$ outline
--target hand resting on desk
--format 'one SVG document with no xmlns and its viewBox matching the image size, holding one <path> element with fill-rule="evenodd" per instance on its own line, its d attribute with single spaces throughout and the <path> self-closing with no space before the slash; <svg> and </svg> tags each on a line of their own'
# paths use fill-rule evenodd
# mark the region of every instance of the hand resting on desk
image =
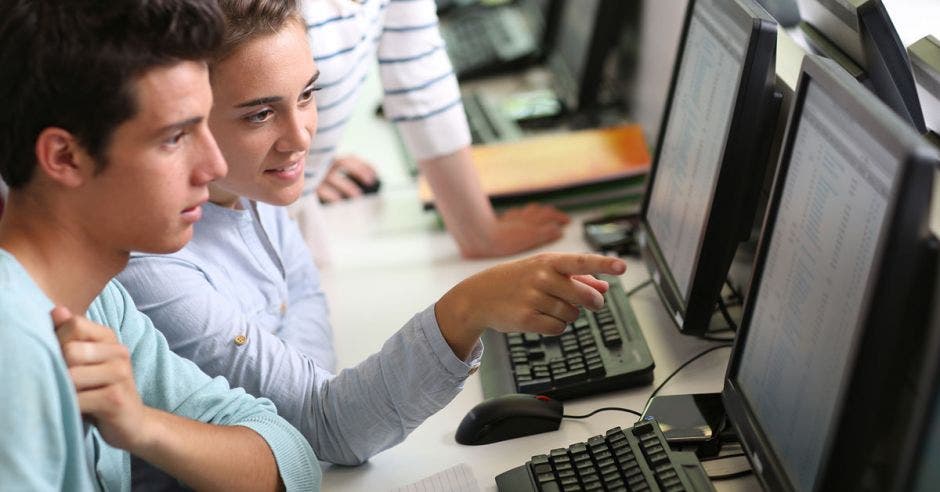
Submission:
<svg viewBox="0 0 940 492">
<path fill-rule="evenodd" d="M 379 181 L 373 165 L 366 161 L 354 155 L 346 155 L 335 158 L 328 171 L 327 175 L 317 188 L 316 192 L 321 203 L 332 203 L 360 196 L 364 194 L 373 193 L 378 190 Z"/>
<path fill-rule="evenodd" d="M 621 275 L 627 268 L 622 260 L 605 256 L 589 254 L 555 254 L 547 253 L 499 265 L 467 278 L 445 294 L 435 305 L 435 314 L 443 336 L 459 358 L 466 358 L 486 328 L 491 328 L 502 332 L 519 331 L 536 332 L 553 335 L 563 332 L 567 324 L 577 319 L 580 307 L 598 311 L 603 305 L 608 283 L 591 276 L 595 274 Z"/>
</svg>

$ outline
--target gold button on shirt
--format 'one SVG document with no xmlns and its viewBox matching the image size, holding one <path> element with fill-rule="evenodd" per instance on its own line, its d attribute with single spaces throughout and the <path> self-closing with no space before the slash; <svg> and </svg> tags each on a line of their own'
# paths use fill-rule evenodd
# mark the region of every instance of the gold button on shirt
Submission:
<svg viewBox="0 0 940 492">
<path fill-rule="evenodd" d="M 244 335 L 237 335 L 234 339 L 234 343 L 238 346 L 242 346 L 248 343 L 248 338 Z"/>
</svg>

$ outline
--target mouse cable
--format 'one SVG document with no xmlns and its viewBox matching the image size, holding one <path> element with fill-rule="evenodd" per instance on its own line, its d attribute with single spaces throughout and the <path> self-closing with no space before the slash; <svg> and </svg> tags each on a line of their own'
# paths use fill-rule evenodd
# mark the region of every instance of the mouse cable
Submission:
<svg viewBox="0 0 940 492">
<path fill-rule="evenodd" d="M 563 418 L 576 419 L 580 419 L 587 418 L 596 414 L 603 411 L 620 411 L 630 413 L 635 415 L 639 417 L 643 417 L 641 413 L 631 409 L 618 407 L 603 407 L 590 412 L 589 414 L 579 415 L 562 415 Z"/>
<path fill-rule="evenodd" d="M 727 276 L 725 279 L 725 284 L 729 289 L 732 293 L 732 299 L 739 303 L 743 303 L 744 298 L 740 291 L 738 291 L 731 281 Z"/>
<path fill-rule="evenodd" d="M 718 303 L 718 307 L 721 313 L 727 324 L 727 327 L 736 332 L 738 328 L 736 324 L 731 316 L 727 306 L 724 299 L 719 296 Z"/>
<path fill-rule="evenodd" d="M 652 279 L 647 279 L 647 280 L 639 284 L 626 292 L 626 297 L 630 297 L 640 290 L 642 290 L 653 283 Z"/>
<path fill-rule="evenodd" d="M 692 357 L 678 367 L 655 388 L 647 400 L 646 405 L 647 407 L 651 399 L 656 396 L 661 389 L 677 374 L 684 368 L 696 360 L 711 352 L 719 349 L 728 347 L 728 348 L 732 347 L 732 344 L 722 344 L 720 345 L 713 346 L 703 351 Z"/>
</svg>

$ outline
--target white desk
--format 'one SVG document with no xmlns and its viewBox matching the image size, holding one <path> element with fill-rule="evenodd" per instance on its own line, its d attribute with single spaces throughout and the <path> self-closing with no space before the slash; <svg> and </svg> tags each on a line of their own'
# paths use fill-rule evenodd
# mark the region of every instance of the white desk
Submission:
<svg viewBox="0 0 940 492">
<path fill-rule="evenodd" d="M 323 282 L 329 296 L 340 367 L 352 365 L 378 350 L 386 339 L 415 313 L 437 300 L 452 285 L 500 260 L 462 261 L 453 242 L 445 232 L 435 228 L 433 218 L 418 211 L 414 191 L 400 190 L 327 208 L 327 223 L 335 233 L 332 242 L 333 264 L 322 271 Z M 475 447 L 458 445 L 452 437 L 459 422 L 471 407 L 483 400 L 479 378 L 472 376 L 456 399 L 424 423 L 401 444 L 374 457 L 368 464 L 356 468 L 327 467 L 324 476 L 324 490 L 384 490 L 421 479 L 462 461 L 470 464 L 483 488 L 495 488 L 494 476 L 522 463 L 535 454 L 583 440 L 617 425 L 629 425 L 636 419 L 621 412 L 604 412 L 582 421 L 564 420 L 560 431 Z M 654 385 L 565 403 L 566 412 L 581 414 L 602 406 L 616 405 L 641 410 L 651 390 L 681 363 L 714 343 L 680 335 L 663 309 L 654 288 L 648 287 L 634 295 L 631 301 L 656 361 Z M 663 389 L 662 394 L 719 391 L 730 349 L 723 349 L 707 355 L 682 371 Z M 561 241 L 542 249 L 546 251 L 586 251 L 580 236 L 580 222 L 584 215 L 577 215 Z M 631 261 L 622 282 L 627 289 L 647 279 L 645 268 L 637 261 Z"/>
<path fill-rule="evenodd" d="M 379 195 L 325 207 L 331 262 L 322 268 L 322 281 L 329 298 L 339 367 L 352 366 L 380 349 L 385 340 L 412 316 L 434 302 L 451 287 L 468 276 L 507 259 L 470 261 L 462 260 L 452 239 L 438 225 L 435 215 L 421 211 L 415 185 L 405 173 L 400 152 L 388 126 L 372 115 L 380 90 L 373 76 L 352 122 L 353 128 L 345 150 L 353 150 L 379 165 L 384 186 Z M 564 420 L 559 431 L 481 446 L 461 446 L 453 440 L 455 429 L 468 410 L 483 399 L 479 378 L 471 376 L 464 389 L 450 404 L 426 421 L 402 443 L 373 457 L 368 464 L 357 467 L 325 466 L 323 490 L 385 490 L 416 481 L 462 462 L 470 465 L 483 490 L 495 490 L 494 476 L 524 463 L 530 456 L 581 441 L 615 426 L 629 426 L 636 418 L 621 412 L 603 412 L 585 420 Z M 603 406 L 617 405 L 641 411 L 650 392 L 681 363 L 715 343 L 680 335 L 663 308 L 652 285 L 634 295 L 631 301 L 656 363 L 653 385 L 565 403 L 566 412 L 582 414 Z M 693 363 L 676 376 L 660 393 L 667 394 L 720 391 L 730 349 L 720 349 Z M 578 214 L 560 241 L 536 251 L 588 251 L 581 237 L 581 223 L 588 214 Z M 644 266 L 634 259 L 621 281 L 628 290 L 649 278 Z M 723 490 L 754 490 L 758 486 L 753 478 L 719 483 Z"/>
</svg>

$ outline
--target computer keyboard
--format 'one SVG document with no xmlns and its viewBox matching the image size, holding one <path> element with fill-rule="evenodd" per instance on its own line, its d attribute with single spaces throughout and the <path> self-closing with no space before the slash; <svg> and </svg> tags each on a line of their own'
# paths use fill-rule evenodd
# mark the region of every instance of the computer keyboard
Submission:
<svg viewBox="0 0 940 492">
<path fill-rule="evenodd" d="M 576 443 L 564 448 L 552 449 L 549 454 L 536 455 L 523 465 L 498 475 L 496 481 L 499 490 L 508 492 L 527 491 L 582 491 L 605 490 L 651 492 L 715 491 L 699 461 L 693 452 L 677 452 L 671 450 L 655 420 L 643 420 L 626 429 L 619 427 L 608 430 L 604 436 L 597 435 L 584 442 Z"/>
<path fill-rule="evenodd" d="M 561 400 L 652 383 L 654 362 L 619 279 L 615 277 L 602 277 L 611 285 L 606 295 L 604 308 L 595 313 L 582 309 L 580 317 L 559 336 L 545 336 L 533 333 L 504 334 L 490 331 L 484 337 L 485 350 L 480 372 L 485 398 L 511 393 L 541 394 Z"/>
<path fill-rule="evenodd" d="M 469 8 L 441 20 L 441 34 L 445 42 L 447 52 L 458 77 L 475 76 L 510 68 L 522 60 L 534 57 L 538 48 L 530 23 L 522 9 L 511 6 Z"/>
<path fill-rule="evenodd" d="M 499 107 L 482 93 L 478 91 L 469 91 L 462 93 L 463 104 L 472 138 L 473 145 L 517 140 L 523 137 L 522 129 L 503 113 Z"/>
</svg>

